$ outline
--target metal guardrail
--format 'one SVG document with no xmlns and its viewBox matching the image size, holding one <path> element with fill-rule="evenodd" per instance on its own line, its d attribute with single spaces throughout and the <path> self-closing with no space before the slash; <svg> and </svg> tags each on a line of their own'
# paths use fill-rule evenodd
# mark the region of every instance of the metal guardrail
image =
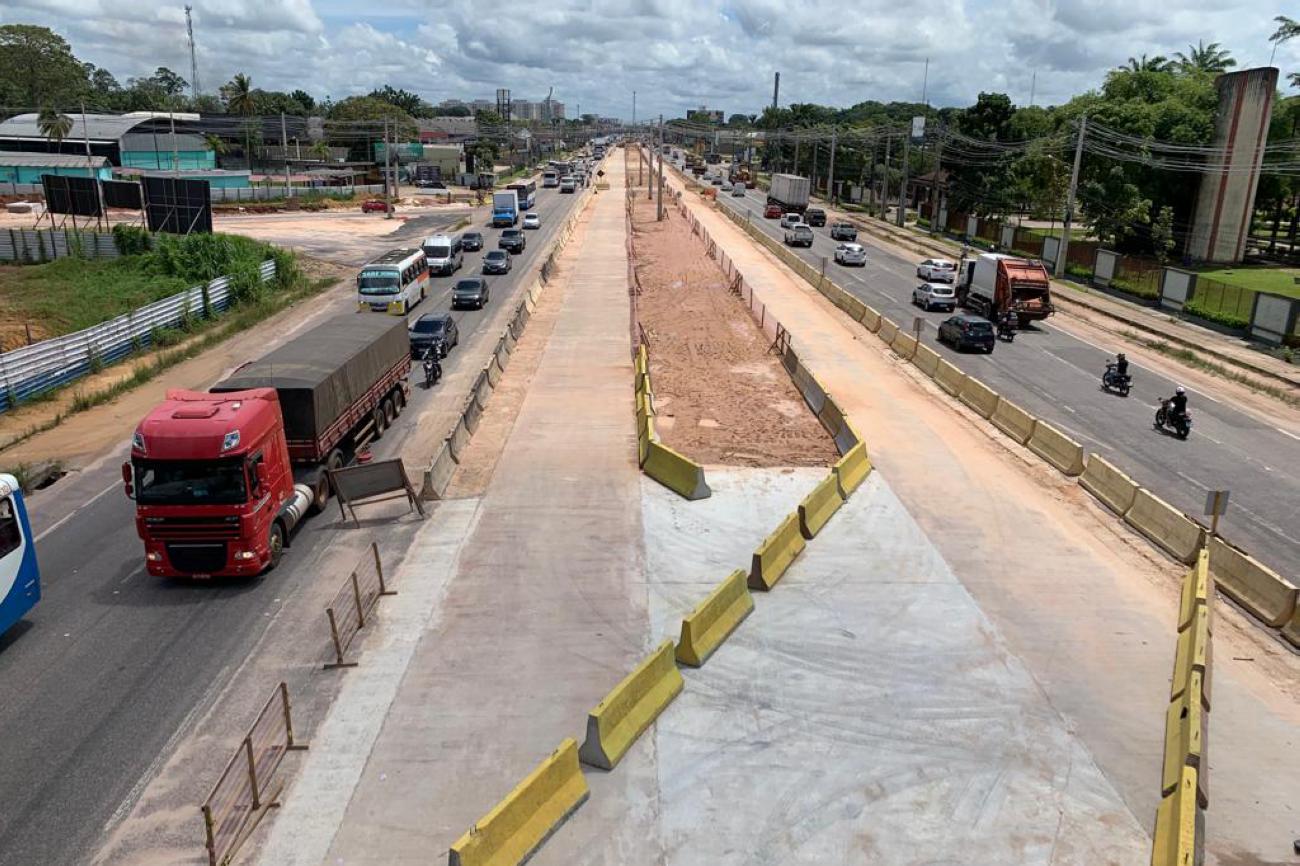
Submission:
<svg viewBox="0 0 1300 866">
<path fill-rule="evenodd" d="M 376 542 L 372 542 L 367 552 L 360 558 L 326 610 L 336 661 L 323 665 L 327 669 L 355 667 L 357 662 L 347 660 L 346 653 L 351 643 L 366 624 L 367 618 L 373 610 L 381 597 L 395 595 L 397 591 L 389 590 L 385 582 L 382 563 Z"/>
<path fill-rule="evenodd" d="M 268 809 L 276 805 L 284 783 L 275 774 L 287 752 L 306 749 L 308 745 L 295 742 L 291 718 L 291 708 L 286 684 L 282 681 L 268 700 L 227 765 L 222 775 L 201 807 L 204 823 L 209 866 L 226 866 Z"/>
<path fill-rule="evenodd" d="M 87 258 L 117 258 L 119 254 L 113 234 L 104 232 L 79 231 L 71 229 L 8 229 L 0 233 L 0 261 L 10 261 L 37 263 L 75 255 Z"/>
<path fill-rule="evenodd" d="M 205 285 L 196 286 L 81 331 L 32 344 L 0 355 L 0 411 L 5 411 L 26 400 L 85 376 L 104 366 L 152 344 L 155 330 L 180 326 L 187 316 L 201 320 L 226 309 L 232 304 L 229 277 L 220 277 Z M 276 273 L 275 260 L 267 260 L 259 266 L 259 275 L 262 282 L 269 282 Z"/>
</svg>

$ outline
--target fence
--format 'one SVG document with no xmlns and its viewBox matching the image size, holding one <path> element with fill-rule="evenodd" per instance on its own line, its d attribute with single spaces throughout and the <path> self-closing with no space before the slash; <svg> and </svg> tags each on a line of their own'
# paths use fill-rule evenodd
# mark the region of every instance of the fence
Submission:
<svg viewBox="0 0 1300 866">
<path fill-rule="evenodd" d="M 68 229 L 9 229 L 0 232 L 0 261 L 10 261 L 36 263 L 71 256 L 79 256 L 89 258 L 116 258 L 119 254 L 112 234 Z"/>
<path fill-rule="evenodd" d="M 43 194 L 43 184 L 35 184 L 8 182 L 0 182 L 0 195 L 24 195 Z"/>
<path fill-rule="evenodd" d="M 355 194 L 366 195 L 381 194 L 385 191 L 382 184 L 365 185 L 298 187 L 289 187 L 269 185 L 244 187 L 211 188 L 211 201 L 215 203 L 236 202 L 253 202 L 294 197 L 327 197 L 333 195 L 351 196 Z"/>
<path fill-rule="evenodd" d="M 372 542 L 367 552 L 360 559 L 326 610 L 336 661 L 325 665 L 326 669 L 355 666 L 356 662 L 346 661 L 346 651 L 355 637 L 366 624 L 367 618 L 378 602 L 380 597 L 397 594 L 387 589 L 377 543 Z"/>
<path fill-rule="evenodd" d="M 83 330 L 0 354 L 0 411 L 5 411 L 28 399 L 71 382 L 152 344 L 158 330 L 177 327 L 189 318 L 209 318 L 228 308 L 233 300 L 229 277 L 220 277 L 207 284 L 194 287 Z M 276 273 L 275 260 L 266 260 L 258 269 L 263 284 L 273 279 Z"/>
<path fill-rule="evenodd" d="M 237 849 L 253 830 L 267 810 L 276 804 L 284 782 L 274 777 L 287 751 L 307 749 L 307 745 L 295 743 L 291 718 L 291 708 L 286 684 L 281 682 L 261 711 L 201 808 L 205 827 L 205 837 L 209 866 L 229 863 Z"/>
</svg>

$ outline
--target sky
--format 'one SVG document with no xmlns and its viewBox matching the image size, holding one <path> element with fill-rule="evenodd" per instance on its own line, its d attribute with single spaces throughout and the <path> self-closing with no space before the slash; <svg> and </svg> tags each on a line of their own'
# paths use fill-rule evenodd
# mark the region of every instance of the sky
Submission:
<svg viewBox="0 0 1300 866">
<path fill-rule="evenodd" d="M 980 91 L 1003 91 L 1019 103 L 1052 104 L 1100 85 L 1106 70 L 1141 55 L 1171 55 L 1200 40 L 1222 42 L 1244 67 L 1267 64 L 1272 46 L 1267 40 L 1283 4 L 1258 0 L 708 0 L 548 0 L 514 3 L 451 0 L 192 0 L 201 89 L 210 93 L 239 71 L 250 75 L 255 86 L 279 90 L 301 89 L 337 100 L 386 84 L 420 93 L 426 100 L 493 98 L 497 87 L 510 88 L 513 98 L 541 100 L 552 86 L 570 117 L 581 111 L 630 119 L 636 91 L 636 117 L 679 116 L 700 105 L 730 113 L 759 113 L 772 99 L 773 72 L 781 72 L 780 103 L 807 102 L 846 106 L 868 99 L 926 101 L 938 106 L 971 104 Z M 164 65 L 190 78 L 183 5 L 149 0 L 3 0 L 0 22 L 48 25 L 66 38 L 79 58 L 107 68 L 122 81 Z M 1276 52 L 1283 75 L 1300 69 L 1299 38 Z"/>
</svg>

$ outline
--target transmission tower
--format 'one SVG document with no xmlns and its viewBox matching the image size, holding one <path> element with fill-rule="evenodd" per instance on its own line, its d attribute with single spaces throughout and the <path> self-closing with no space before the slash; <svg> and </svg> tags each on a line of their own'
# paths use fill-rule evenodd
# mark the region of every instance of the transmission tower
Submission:
<svg viewBox="0 0 1300 866">
<path fill-rule="evenodd" d="M 196 53 L 191 14 L 193 6 L 185 5 L 184 9 L 185 13 L 191 63 L 191 83 L 193 96 L 196 100 L 200 92 L 200 88 L 197 67 Z"/>
</svg>

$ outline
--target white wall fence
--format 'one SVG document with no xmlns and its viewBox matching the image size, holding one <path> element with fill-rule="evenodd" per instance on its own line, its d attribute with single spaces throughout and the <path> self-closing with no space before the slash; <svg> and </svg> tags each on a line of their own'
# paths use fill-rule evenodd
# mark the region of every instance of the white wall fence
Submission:
<svg viewBox="0 0 1300 866">
<path fill-rule="evenodd" d="M 291 186 L 287 188 L 281 185 L 246 187 L 210 188 L 212 203 L 253 202 L 290 197 L 326 196 L 334 195 L 349 196 L 354 194 L 367 195 L 380 195 L 385 190 L 382 184 L 363 185 L 304 187 Z"/>
<path fill-rule="evenodd" d="M 81 256 L 87 258 L 116 258 L 119 254 L 112 234 L 68 229 L 0 229 L 0 262 L 15 262 L 38 263 L 69 256 Z"/>
<path fill-rule="evenodd" d="M 196 286 L 86 329 L 0 354 L 0 411 L 5 411 L 24 401 L 83 377 L 134 352 L 151 346 L 158 330 L 179 327 L 186 318 L 201 319 L 216 315 L 231 306 L 232 296 L 228 277 L 220 277 L 204 285 Z M 262 283 L 271 281 L 277 272 L 274 260 L 267 260 L 258 267 Z"/>
<path fill-rule="evenodd" d="M 43 186 L 40 184 L 22 183 L 6 182 L 0 182 L 0 195 L 27 195 L 43 193 Z"/>
</svg>

